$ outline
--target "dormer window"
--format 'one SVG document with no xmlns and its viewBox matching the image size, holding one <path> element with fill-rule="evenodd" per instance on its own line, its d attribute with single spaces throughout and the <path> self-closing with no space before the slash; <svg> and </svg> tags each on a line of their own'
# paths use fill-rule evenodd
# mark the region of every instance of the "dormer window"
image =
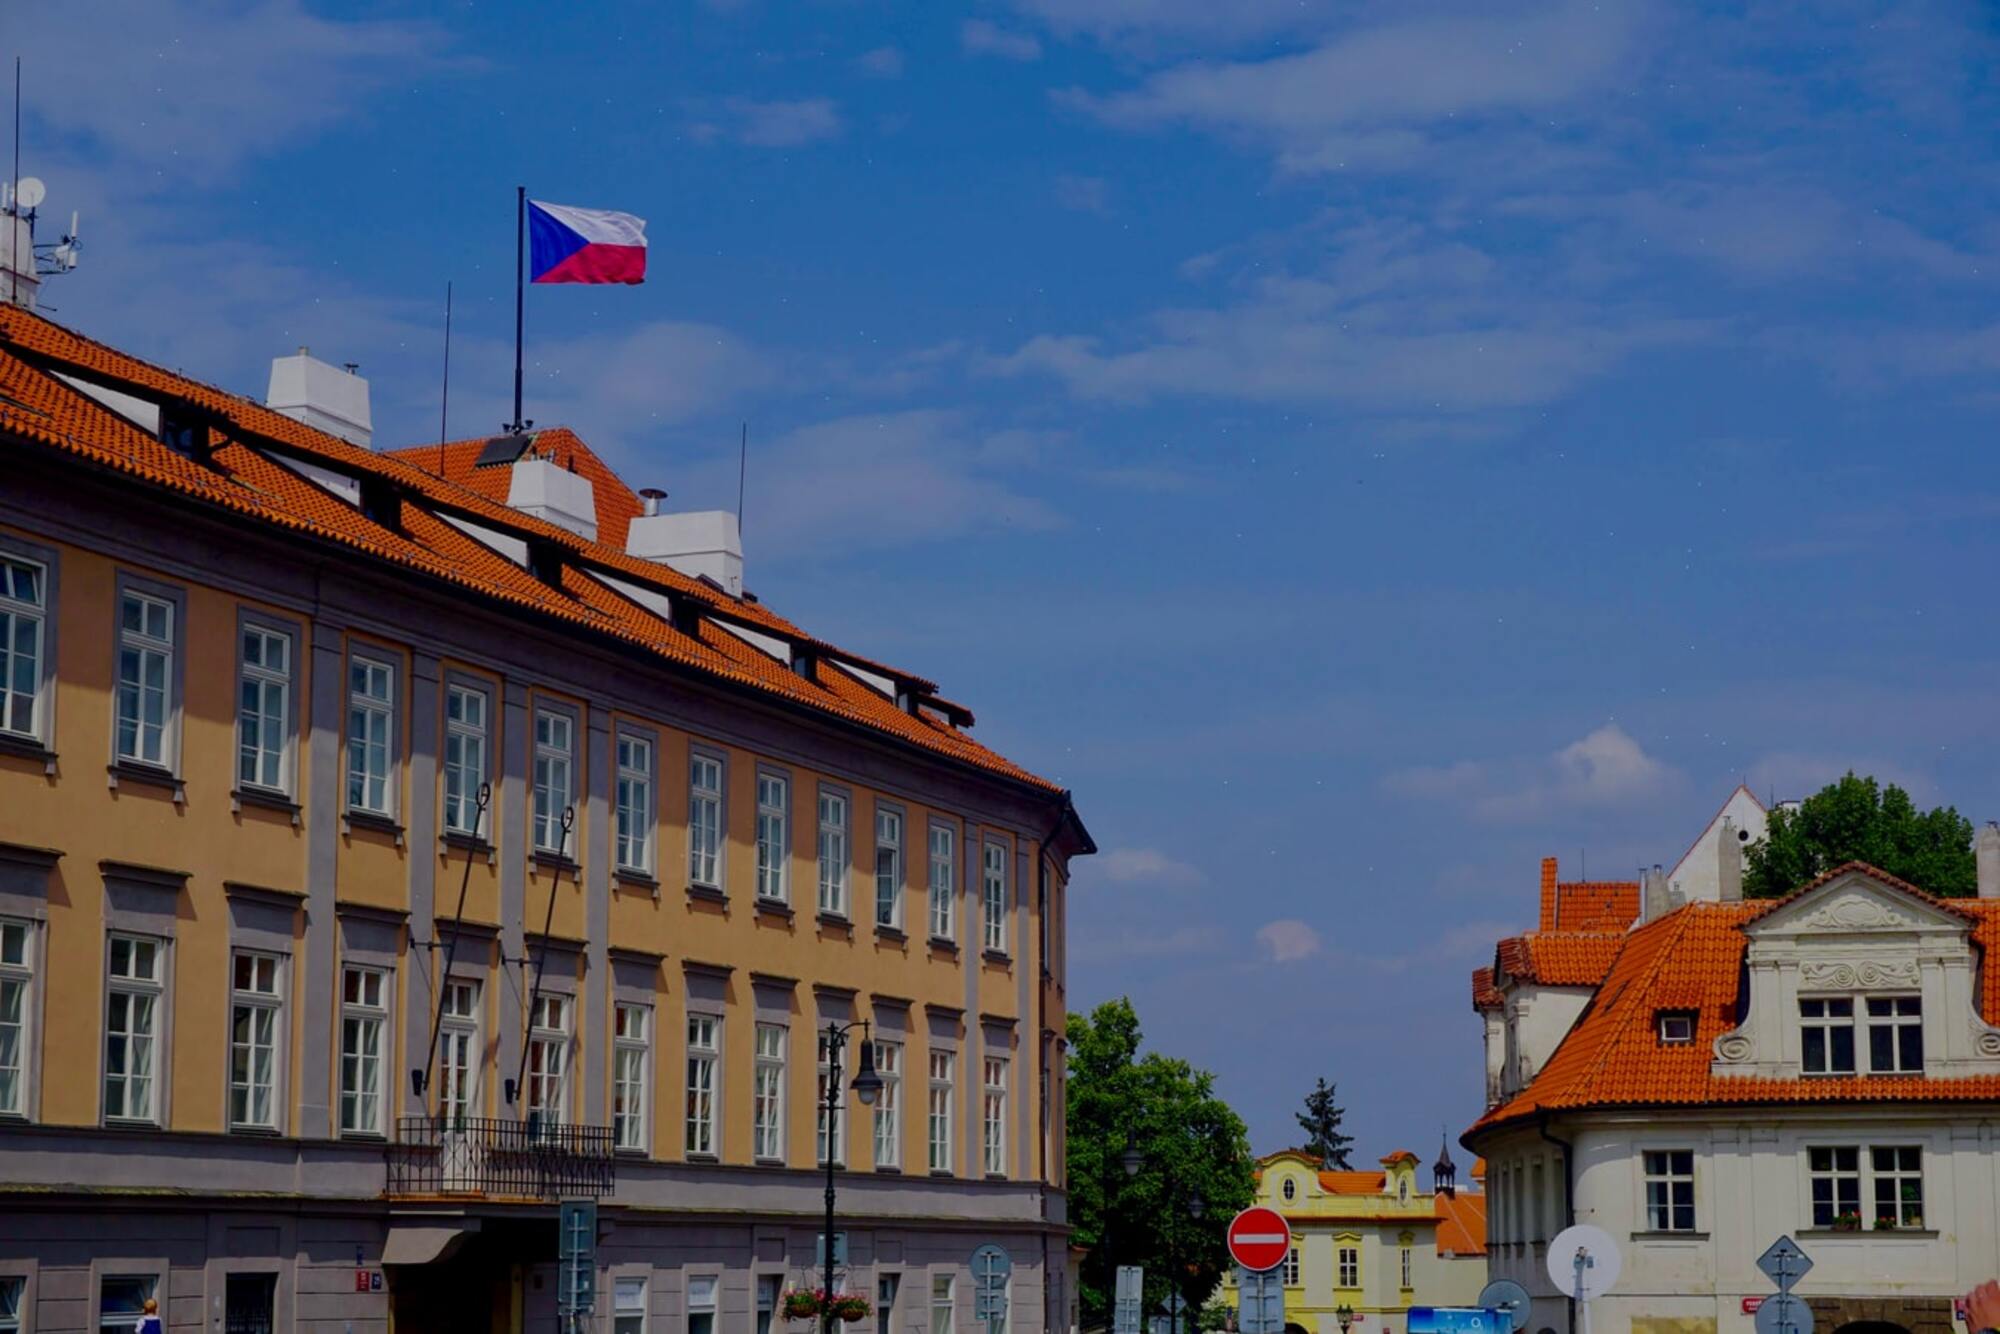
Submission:
<svg viewBox="0 0 2000 1334">
<path fill-rule="evenodd" d="M 1853 998 L 1801 998 L 1800 1005 L 1802 1035 L 1801 1054 L 1801 1070 L 1806 1075 L 1853 1075 L 1856 1071 L 1856 1053 Z"/>
<path fill-rule="evenodd" d="M 1921 1074 L 1924 1067 L 1921 1001 L 1919 996 L 1892 996 L 1888 997 L 1869 997 L 1865 1004 L 1868 1036 L 1869 1070 L 1871 1074 L 1905 1073 Z"/>
<path fill-rule="evenodd" d="M 1690 1045 L 1695 1039 L 1696 1015 L 1689 1011 L 1660 1011 L 1657 1017 L 1657 1030 L 1658 1040 L 1661 1045 Z"/>
<path fill-rule="evenodd" d="M 1284 1199 L 1288 1202 L 1294 1201 L 1296 1194 L 1296 1183 L 1293 1178 L 1287 1177 L 1281 1183 L 1281 1192 Z"/>
<path fill-rule="evenodd" d="M 206 446 L 206 424 L 170 405 L 161 407 L 159 421 L 159 436 L 161 443 L 174 452 L 190 459 L 198 459 Z"/>
</svg>

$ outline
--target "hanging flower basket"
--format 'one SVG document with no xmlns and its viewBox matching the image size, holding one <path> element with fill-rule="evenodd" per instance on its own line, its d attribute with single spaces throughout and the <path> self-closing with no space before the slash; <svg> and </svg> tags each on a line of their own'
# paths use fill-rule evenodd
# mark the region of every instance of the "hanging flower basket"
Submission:
<svg viewBox="0 0 2000 1334">
<path fill-rule="evenodd" d="M 782 1295 L 781 1304 L 785 1317 L 792 1319 L 816 1319 L 830 1311 L 834 1318 L 851 1323 L 866 1320 L 871 1313 L 871 1308 L 866 1298 L 850 1293 L 829 1293 L 822 1289 L 792 1289 Z"/>
</svg>

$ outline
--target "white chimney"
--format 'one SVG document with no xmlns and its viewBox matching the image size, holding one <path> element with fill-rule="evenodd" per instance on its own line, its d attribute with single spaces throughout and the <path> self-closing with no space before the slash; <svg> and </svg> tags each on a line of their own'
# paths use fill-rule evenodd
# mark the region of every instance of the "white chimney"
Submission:
<svg viewBox="0 0 2000 1334">
<path fill-rule="evenodd" d="M 633 556 L 662 563 L 692 577 L 712 579 L 732 597 L 742 596 L 743 557 L 737 515 L 726 510 L 667 514 L 651 512 L 629 521 L 627 551 Z M 648 496 L 648 510 L 654 509 L 654 498 Z"/>
<path fill-rule="evenodd" d="M 1736 902 L 1742 900 L 1742 883 L 1744 854 L 1741 842 L 1737 837 L 1733 818 L 1724 816 L 1717 842 L 1719 900 L 1723 902 Z"/>
<path fill-rule="evenodd" d="M 1977 895 L 1981 898 L 2000 898 L 2000 824 L 1989 821 L 1980 829 L 1975 845 Z"/>
<path fill-rule="evenodd" d="M 368 381 L 356 373 L 352 365 L 339 368 L 312 357 L 303 346 L 295 356 L 273 358 L 266 403 L 272 410 L 367 449 L 373 440 Z"/>
<path fill-rule="evenodd" d="M 508 499 L 509 506 L 562 527 L 590 541 L 596 541 L 597 529 L 593 485 L 589 479 L 560 466 L 550 458 L 522 457 L 512 465 Z"/>
</svg>

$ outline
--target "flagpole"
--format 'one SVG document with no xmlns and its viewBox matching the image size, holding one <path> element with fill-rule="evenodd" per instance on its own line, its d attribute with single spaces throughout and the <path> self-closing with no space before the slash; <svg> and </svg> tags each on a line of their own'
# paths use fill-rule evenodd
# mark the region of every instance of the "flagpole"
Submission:
<svg viewBox="0 0 2000 1334">
<path fill-rule="evenodd" d="M 522 348 L 523 344 L 525 222 L 525 186 L 517 186 L 516 339 L 514 373 L 514 393 L 512 431 L 518 433 L 525 429 L 522 400 L 523 394 Z"/>
</svg>

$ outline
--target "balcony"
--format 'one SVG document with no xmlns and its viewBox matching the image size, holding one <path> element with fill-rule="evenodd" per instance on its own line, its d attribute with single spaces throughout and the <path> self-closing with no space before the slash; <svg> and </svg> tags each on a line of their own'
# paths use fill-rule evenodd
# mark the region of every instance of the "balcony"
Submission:
<svg viewBox="0 0 2000 1334">
<path fill-rule="evenodd" d="M 610 1127 L 471 1117 L 448 1123 L 435 1117 L 403 1117 L 398 1120 L 396 1140 L 386 1146 L 386 1196 L 392 1199 L 458 1199 L 504 1201 L 547 1201 L 574 1198 L 600 1198 L 613 1192 L 616 1168 Z"/>
</svg>

